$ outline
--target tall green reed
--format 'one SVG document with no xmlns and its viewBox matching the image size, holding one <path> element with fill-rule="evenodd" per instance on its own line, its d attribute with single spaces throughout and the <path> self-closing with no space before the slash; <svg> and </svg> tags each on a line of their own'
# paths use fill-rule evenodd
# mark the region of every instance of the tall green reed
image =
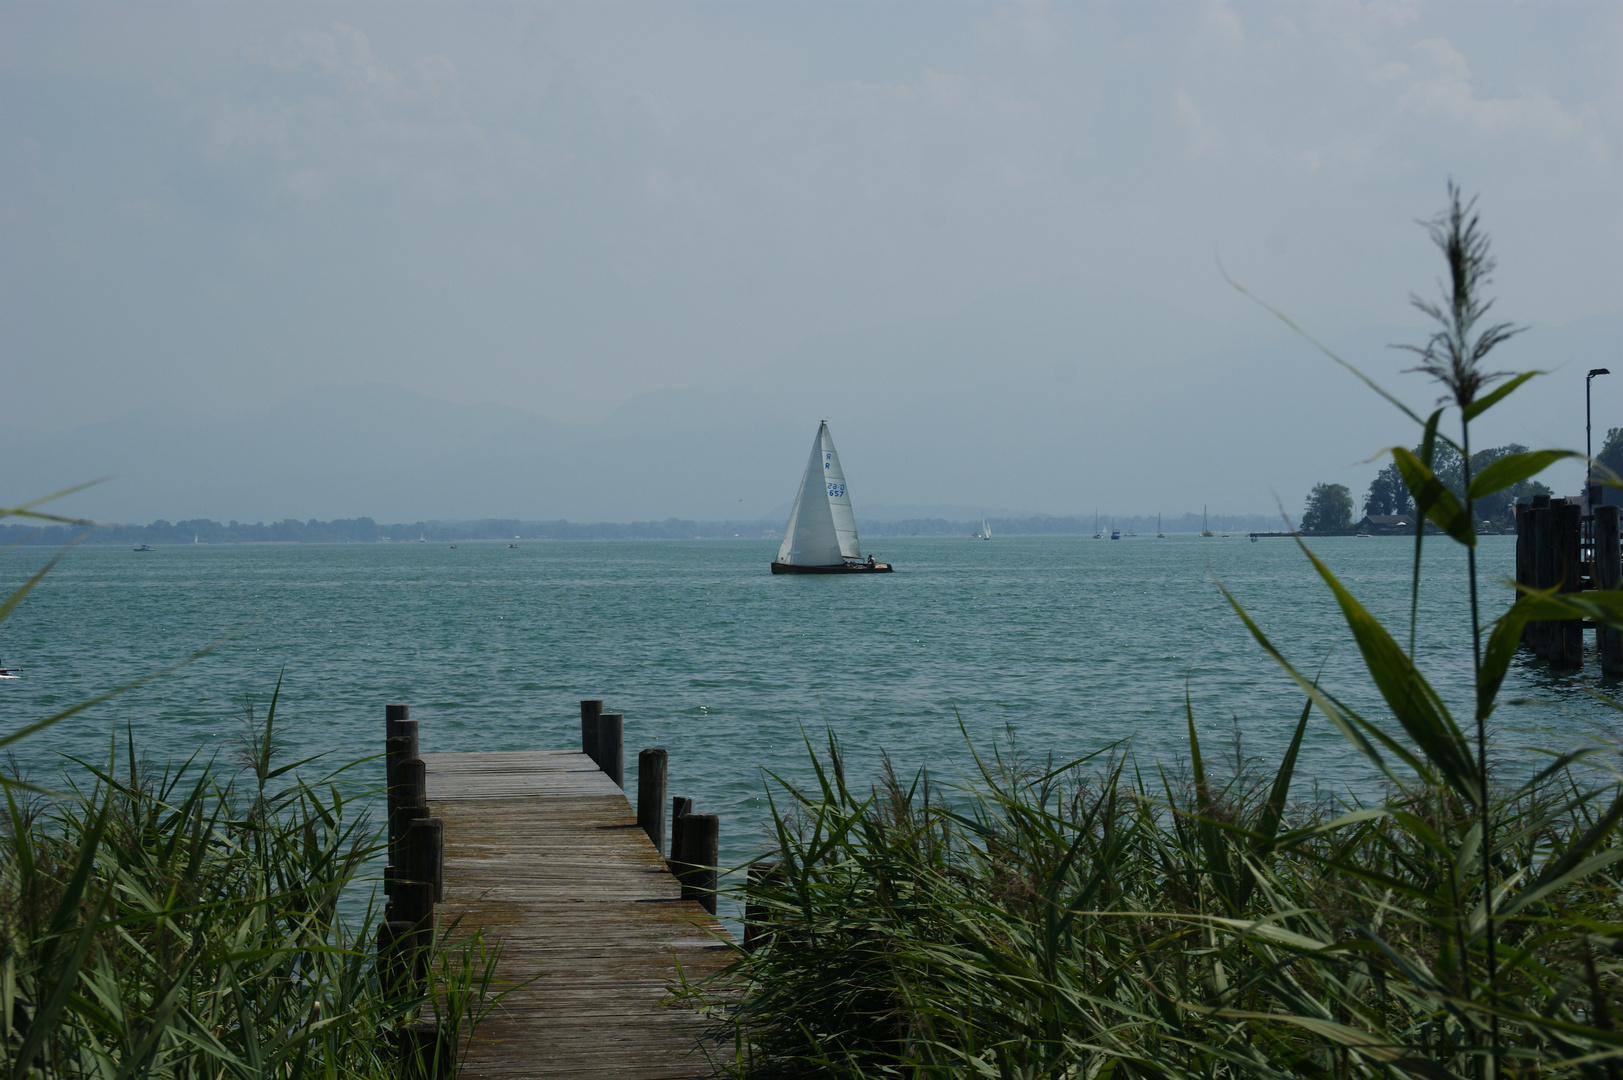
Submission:
<svg viewBox="0 0 1623 1080">
<path fill-rule="evenodd" d="M 1302 550 L 1338 605 L 1387 716 L 1367 715 L 1302 672 L 1224 588 L 1243 626 L 1305 694 L 1289 750 L 1274 770 L 1208 768 L 1190 711 L 1188 772 L 1142 772 L 1122 755 L 1050 767 L 999 752 L 945 789 L 923 773 L 905 785 L 888 770 L 866 795 L 848 785 L 837 745 L 814 757 L 816 785 L 804 789 L 773 777 L 774 842 L 749 896 L 760 937 L 714 987 L 735 1038 L 728 1070 L 745 1075 L 1080 1077 L 1496 1077 L 1502 1074 L 1617 1077 L 1623 992 L 1623 894 L 1618 875 L 1623 789 L 1585 750 L 1559 755 L 1522 783 L 1495 781 L 1488 724 L 1528 620 L 1577 617 L 1623 627 L 1623 595 L 1522 591 L 1497 619 L 1484 623 L 1476 562 L 1475 501 L 1530 478 L 1572 452 L 1549 450 L 1510 455 L 1469 477 L 1460 499 L 1431 470 L 1436 448 L 1452 444 L 1468 460 L 1471 424 L 1538 373 L 1501 377 L 1480 365 L 1516 328 L 1481 325 L 1491 304 L 1481 296 L 1493 266 L 1474 206 L 1450 183 L 1448 208 L 1427 225 L 1449 268 L 1441 302 L 1415 301 L 1441 328 L 1417 353 L 1446 396 L 1426 417 L 1325 349 L 1422 428 L 1420 451 L 1390 450 L 1425 519 L 1467 550 L 1468 640 L 1475 688 L 1470 737 L 1418 665 L 1415 651 L 1424 531 L 1415 536 L 1408 648 L 1403 647 L 1304 543 Z M 1387 795 L 1374 803 L 1292 799 L 1297 752 L 1314 711 L 1328 719 L 1387 780 Z M 1451 414 L 1459 441 L 1442 430 Z"/>
</svg>

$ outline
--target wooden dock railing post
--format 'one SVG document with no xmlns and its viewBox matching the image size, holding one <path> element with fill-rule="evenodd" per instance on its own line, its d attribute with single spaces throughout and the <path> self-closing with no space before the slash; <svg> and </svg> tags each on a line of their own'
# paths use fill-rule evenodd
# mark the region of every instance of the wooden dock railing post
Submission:
<svg viewBox="0 0 1623 1080">
<path fill-rule="evenodd" d="M 667 778 L 668 756 L 664 749 L 652 748 L 639 752 L 637 813 L 638 821 L 660 854 L 664 854 L 665 801 L 667 796 Z"/>
<path fill-rule="evenodd" d="M 395 871 L 392 858 L 397 837 L 395 830 L 395 815 L 398 805 L 396 768 L 400 763 L 418 758 L 418 723 L 409 719 L 409 707 L 405 705 L 387 705 L 386 710 L 386 734 L 385 775 L 386 810 L 385 816 L 386 836 L 391 863 L 385 867 L 383 889 L 386 896 L 391 892 Z"/>
<path fill-rule="evenodd" d="M 408 1002 L 420 993 L 433 943 L 433 908 L 443 891 L 443 823 L 429 817 L 426 788 L 426 766 L 419 756 L 417 723 L 410 720 L 408 706 L 393 705 L 386 707 L 386 774 L 387 832 L 390 863 L 385 869 L 385 890 L 391 896 L 377 931 L 378 973 L 386 992 Z"/>
<path fill-rule="evenodd" d="M 681 888 L 682 898 L 696 900 L 712 915 L 716 914 L 717 863 L 719 859 L 719 818 L 712 814 L 689 814 L 685 815 L 682 833 L 682 862 L 678 871 Z"/>
<path fill-rule="evenodd" d="M 602 699 L 582 699 L 580 703 L 581 715 L 582 751 L 601 768 L 598 752 L 598 720 L 602 713 L 603 703 Z"/>
<path fill-rule="evenodd" d="M 1518 585 L 1532 587 L 1534 583 L 1532 548 L 1531 518 L 1532 504 L 1528 502 L 1516 503 L 1514 516 L 1516 531 L 1515 578 Z M 1532 646 L 1532 629 L 1530 625 L 1524 625 L 1521 640 L 1523 644 Z"/>
<path fill-rule="evenodd" d="M 425 817 L 412 821 L 407 831 L 404 844 L 405 860 L 403 879 L 431 885 L 432 901 L 436 903 L 443 899 L 444 826 L 441 819 Z"/>
<path fill-rule="evenodd" d="M 598 719 L 598 763 L 602 771 L 620 788 L 624 790 L 623 775 L 624 762 L 623 757 L 623 715 L 618 713 L 604 713 Z"/>
<path fill-rule="evenodd" d="M 758 894 L 765 885 L 781 880 L 777 863 L 768 861 L 751 864 L 748 870 L 745 904 L 743 934 L 743 947 L 745 951 L 752 951 L 765 939 L 771 910 L 758 901 Z"/>
<path fill-rule="evenodd" d="M 1597 588 L 1603 590 L 1616 590 L 1623 586 L 1623 554 L 1620 550 L 1620 511 L 1618 506 L 1604 505 L 1595 508 L 1595 575 Z M 1623 633 L 1602 626 L 1597 632 L 1597 642 L 1603 676 L 1623 676 Z"/>
<path fill-rule="evenodd" d="M 684 797 L 673 797 L 671 811 L 671 840 L 668 860 L 672 873 L 679 874 L 683 853 L 683 827 L 685 818 L 692 811 L 692 799 Z"/>
<path fill-rule="evenodd" d="M 1553 508 L 1556 512 L 1558 576 L 1563 593 L 1579 592 L 1583 586 L 1583 566 L 1581 558 L 1582 508 L 1575 503 L 1564 502 Z M 1560 620 L 1552 661 L 1563 667 L 1581 668 L 1583 663 L 1583 619 Z"/>
<path fill-rule="evenodd" d="M 1530 527 L 1532 532 L 1533 584 L 1538 589 L 1550 589 L 1557 581 L 1553 524 L 1554 515 L 1549 495 L 1535 495 L 1533 502 Z M 1548 661 L 1551 657 L 1551 639 L 1554 635 L 1554 624 L 1548 621 L 1538 621 L 1530 624 L 1535 654 Z"/>
</svg>

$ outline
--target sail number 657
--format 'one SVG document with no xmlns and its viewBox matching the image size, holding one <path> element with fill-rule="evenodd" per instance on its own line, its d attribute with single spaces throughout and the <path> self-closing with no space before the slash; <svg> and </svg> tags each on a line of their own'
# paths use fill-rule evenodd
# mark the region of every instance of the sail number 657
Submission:
<svg viewBox="0 0 1623 1080">
<path fill-rule="evenodd" d="M 845 490 L 844 485 L 830 482 L 827 486 L 828 497 L 833 498 L 839 498 L 844 496 Z"/>
</svg>

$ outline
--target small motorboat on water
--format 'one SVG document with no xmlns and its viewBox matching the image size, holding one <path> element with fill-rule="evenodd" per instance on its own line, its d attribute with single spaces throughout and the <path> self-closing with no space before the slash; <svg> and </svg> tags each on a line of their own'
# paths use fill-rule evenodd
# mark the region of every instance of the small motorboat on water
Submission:
<svg viewBox="0 0 1623 1080">
<path fill-rule="evenodd" d="M 771 563 L 772 574 L 868 574 L 893 572 L 890 564 L 877 562 L 871 554 L 863 561 L 847 485 L 825 421 L 820 424 L 776 560 Z"/>
<path fill-rule="evenodd" d="M 133 551 L 138 552 L 147 552 L 155 550 L 151 545 L 144 544 L 133 547 Z"/>
</svg>

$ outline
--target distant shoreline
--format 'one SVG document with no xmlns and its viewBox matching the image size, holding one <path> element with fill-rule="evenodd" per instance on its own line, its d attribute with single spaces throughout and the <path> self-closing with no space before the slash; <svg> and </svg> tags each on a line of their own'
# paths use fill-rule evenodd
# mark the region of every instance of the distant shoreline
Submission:
<svg viewBox="0 0 1623 1080">
<path fill-rule="evenodd" d="M 607 540 L 778 539 L 782 523 L 762 520 L 701 522 L 679 519 L 624 523 L 484 519 L 455 522 L 380 523 L 365 517 L 327 521 L 287 519 L 277 523 L 218 522 L 206 519 L 129 524 L 28 526 L 14 524 L 0 525 L 0 545 L 59 546 L 75 542 L 99 545 L 180 545 L 337 543 L 432 543 Z M 1156 518 L 1100 518 L 1096 529 L 1093 517 L 1033 515 L 1022 518 L 990 518 L 993 539 L 1020 536 L 1109 536 L 1113 522 L 1125 536 L 1156 537 Z M 983 522 L 921 518 L 904 520 L 860 522 L 860 535 L 867 539 L 968 536 L 979 532 Z M 1211 530 L 1232 535 L 1279 530 L 1282 523 L 1262 515 L 1212 517 Z M 1172 536 L 1201 532 L 1201 515 L 1188 514 L 1162 521 L 1160 531 Z"/>
</svg>

